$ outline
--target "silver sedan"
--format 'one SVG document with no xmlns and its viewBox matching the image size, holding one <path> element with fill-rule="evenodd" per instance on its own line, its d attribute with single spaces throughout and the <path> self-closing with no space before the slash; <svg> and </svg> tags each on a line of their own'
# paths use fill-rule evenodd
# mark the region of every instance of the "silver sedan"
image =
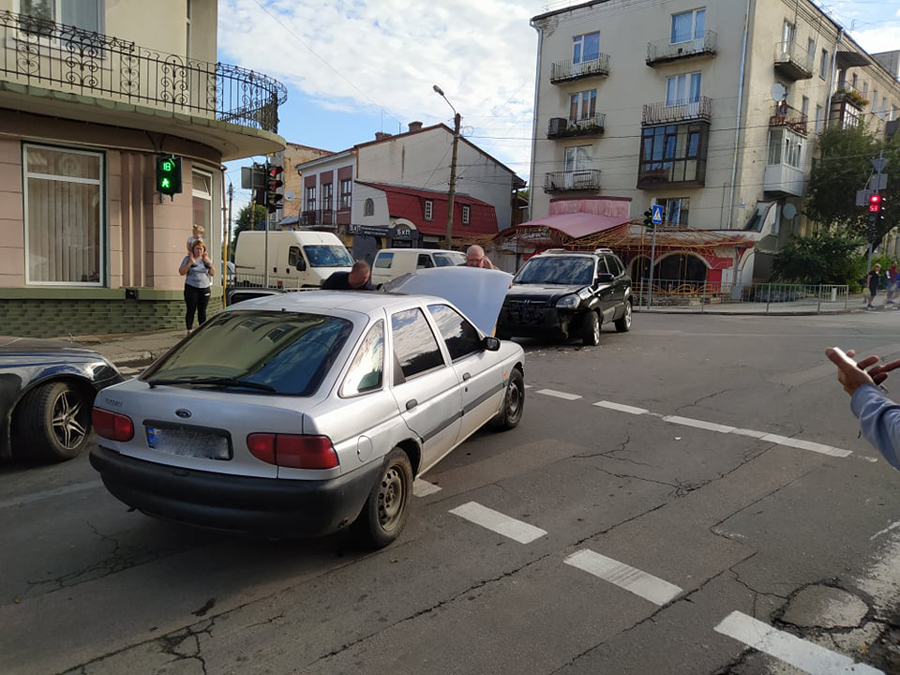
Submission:
<svg viewBox="0 0 900 675">
<path fill-rule="evenodd" d="M 314 291 L 271 296 L 243 302 L 222 312 L 166 354 L 138 378 L 104 390 L 96 399 L 93 418 L 99 446 L 89 457 L 110 492 L 122 502 L 152 516 L 196 525 L 273 537 L 323 535 L 352 525 L 368 545 L 382 547 L 396 539 L 407 521 L 413 481 L 486 423 L 510 430 L 520 422 L 524 406 L 523 351 L 519 345 L 484 335 L 452 302 L 435 296 Z"/>
</svg>

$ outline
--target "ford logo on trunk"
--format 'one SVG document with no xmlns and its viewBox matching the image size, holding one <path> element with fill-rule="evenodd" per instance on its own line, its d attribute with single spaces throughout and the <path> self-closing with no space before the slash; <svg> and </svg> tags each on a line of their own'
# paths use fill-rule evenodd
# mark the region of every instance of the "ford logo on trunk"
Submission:
<svg viewBox="0 0 900 675">
<path fill-rule="evenodd" d="M 175 413 L 179 418 L 185 419 L 190 418 L 192 414 L 190 410 L 184 409 L 179 409 L 175 411 Z"/>
</svg>

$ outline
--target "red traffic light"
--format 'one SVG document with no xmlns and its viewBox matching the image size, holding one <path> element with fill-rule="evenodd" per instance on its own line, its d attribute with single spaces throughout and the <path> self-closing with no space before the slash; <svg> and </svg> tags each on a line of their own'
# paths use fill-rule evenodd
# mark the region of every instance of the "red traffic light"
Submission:
<svg viewBox="0 0 900 675">
<path fill-rule="evenodd" d="M 882 203 L 883 199 L 881 194 L 875 193 L 869 196 L 869 212 L 880 212 L 882 207 Z"/>
<path fill-rule="evenodd" d="M 267 187 L 268 191 L 273 192 L 282 186 L 284 182 L 279 179 L 283 172 L 283 166 L 267 165 Z"/>
</svg>

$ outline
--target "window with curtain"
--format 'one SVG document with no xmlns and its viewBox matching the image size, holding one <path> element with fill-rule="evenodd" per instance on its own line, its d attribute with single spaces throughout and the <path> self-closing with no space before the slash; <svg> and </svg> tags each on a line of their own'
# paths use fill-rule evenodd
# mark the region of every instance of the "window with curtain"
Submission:
<svg viewBox="0 0 900 675">
<path fill-rule="evenodd" d="M 666 106 L 681 105 L 698 102 L 700 98 L 701 84 L 701 72 L 696 72 L 669 77 L 667 81 Z"/>
<path fill-rule="evenodd" d="M 697 9 L 690 11 L 672 15 L 671 42 L 673 44 L 681 43 L 703 38 L 705 26 L 705 9 Z"/>
<path fill-rule="evenodd" d="M 565 171 L 567 172 L 592 170 L 591 145 L 583 145 L 585 146 L 567 147 L 565 153 Z"/>
<path fill-rule="evenodd" d="M 204 237 L 204 242 L 207 246 L 208 252 L 212 255 L 211 241 L 212 229 L 212 175 L 195 169 L 192 173 L 192 226 L 203 226 L 205 232 Z"/>
<path fill-rule="evenodd" d="M 33 284 L 102 285 L 104 278 L 105 255 L 103 194 L 104 156 L 100 153 L 25 144 L 23 174 L 25 209 L 26 283 Z"/>
<path fill-rule="evenodd" d="M 591 118 L 596 115 L 597 90 L 595 89 L 572 94 L 570 98 L 570 105 L 569 122 L 574 122 Z"/>
<path fill-rule="evenodd" d="M 573 37 L 573 63 L 576 64 L 584 63 L 598 60 L 599 56 L 599 32 L 598 32 Z"/>
<path fill-rule="evenodd" d="M 62 24 L 75 26 L 84 30 L 103 33 L 104 0 L 19 0 L 19 13 L 44 21 L 57 22 Z"/>
</svg>

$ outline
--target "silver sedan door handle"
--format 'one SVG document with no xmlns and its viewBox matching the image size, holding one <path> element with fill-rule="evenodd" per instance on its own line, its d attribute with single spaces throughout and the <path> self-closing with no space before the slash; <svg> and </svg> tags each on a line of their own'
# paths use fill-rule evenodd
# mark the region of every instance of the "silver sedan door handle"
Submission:
<svg viewBox="0 0 900 675">
<path fill-rule="evenodd" d="M 413 409 L 417 407 L 418 403 L 416 399 L 412 399 L 406 402 L 406 410 L 408 411 Z"/>
<path fill-rule="evenodd" d="M 467 372 L 462 375 L 463 382 L 468 380 L 471 379 L 471 374 Z"/>
</svg>

